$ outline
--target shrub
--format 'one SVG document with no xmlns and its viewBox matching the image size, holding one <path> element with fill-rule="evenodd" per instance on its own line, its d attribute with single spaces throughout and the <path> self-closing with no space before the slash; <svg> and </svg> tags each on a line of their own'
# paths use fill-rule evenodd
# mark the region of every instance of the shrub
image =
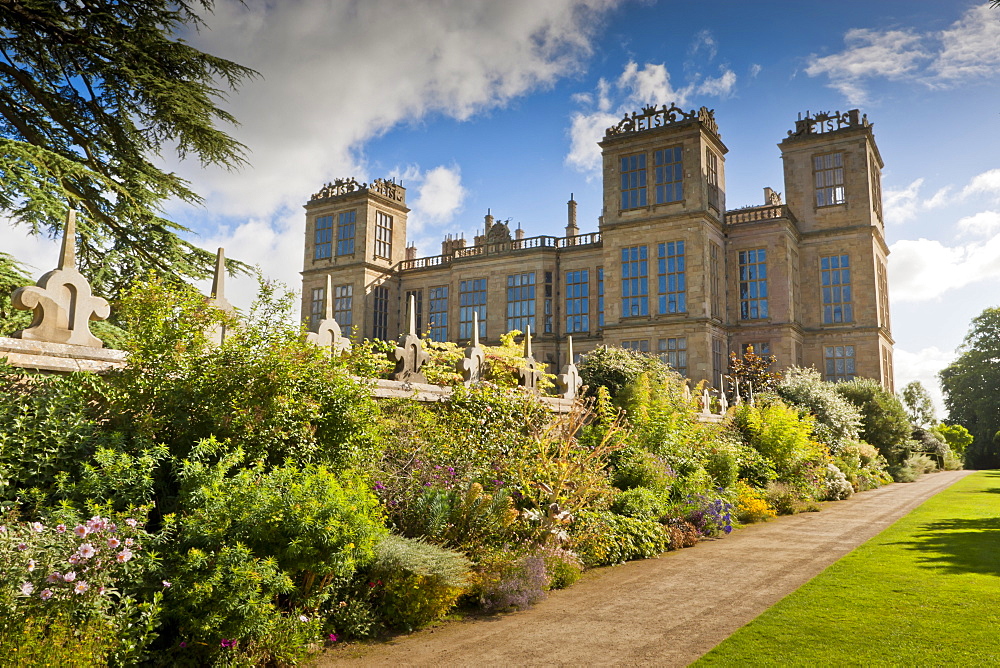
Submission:
<svg viewBox="0 0 1000 668">
<path fill-rule="evenodd" d="M 776 388 L 777 394 L 791 404 L 807 410 L 815 419 L 815 437 L 830 446 L 835 452 L 841 441 L 858 439 L 862 420 L 860 412 L 853 404 L 838 393 L 834 383 L 824 381 L 818 370 L 811 368 L 792 367 L 786 370 L 783 378 Z"/>
<path fill-rule="evenodd" d="M 862 417 L 862 426 L 861 435 L 863 440 L 875 446 L 890 464 L 900 464 L 906 460 L 909 454 L 909 442 L 912 429 L 903 406 L 898 397 L 884 389 L 877 381 L 867 378 L 858 378 L 851 381 L 835 384 L 836 391 L 860 410 Z"/>
<path fill-rule="evenodd" d="M 920 475 L 933 472 L 937 469 L 937 464 L 931 459 L 923 454 L 913 454 L 900 464 L 889 466 L 889 472 L 895 482 L 914 482 Z"/>
<path fill-rule="evenodd" d="M 741 480 L 735 485 L 736 499 L 734 506 L 735 516 L 740 523 L 752 523 L 765 521 L 776 516 L 776 511 L 767 503 L 764 493 Z"/>
<path fill-rule="evenodd" d="M 515 609 L 525 609 L 544 598 L 551 583 L 547 570 L 546 560 L 542 553 L 523 553 L 508 548 L 493 551 L 481 557 L 476 569 L 478 578 L 476 589 L 478 601 L 484 611 L 491 613 Z"/>
<path fill-rule="evenodd" d="M 471 565 L 468 559 L 459 553 L 413 539 L 390 535 L 376 547 L 375 560 L 366 573 L 374 591 L 374 607 L 380 619 L 390 628 L 412 631 L 442 617 L 468 588 Z"/>
<path fill-rule="evenodd" d="M 620 493 L 615 499 L 611 508 L 617 514 L 633 518 L 657 520 L 664 516 L 669 506 L 669 501 L 662 492 L 658 492 L 647 488 L 638 487 Z"/>
<path fill-rule="evenodd" d="M 721 534 L 729 534 L 732 530 L 732 515 L 733 505 L 728 501 L 715 495 L 699 494 L 687 497 L 684 502 L 674 507 L 674 514 L 682 518 L 696 529 L 701 536 L 717 536 Z"/>
<path fill-rule="evenodd" d="M 831 463 L 826 465 L 826 469 L 824 483 L 824 493 L 821 500 L 843 500 L 851 497 L 854 492 L 854 488 L 843 472 L 833 464 Z"/>
<path fill-rule="evenodd" d="M 612 481 L 614 485 L 621 490 L 629 490 L 635 488 L 644 488 L 652 490 L 668 490 L 676 478 L 676 474 L 664 460 L 654 454 L 633 448 L 622 449 L 617 458 L 618 462 L 614 469 Z"/>
<path fill-rule="evenodd" d="M 609 565 L 635 559 L 653 557 L 667 550 L 670 545 L 670 539 L 662 524 L 652 520 L 645 520 L 621 516 L 605 511 L 586 511 L 579 513 L 571 528 L 575 550 L 584 564 L 589 567 Z"/>
<path fill-rule="evenodd" d="M 601 346 L 584 355 L 578 370 L 588 393 L 596 396 L 599 387 L 605 387 L 612 398 L 616 398 L 628 384 L 633 383 L 642 373 L 651 371 L 662 378 L 670 373 L 669 368 L 653 357 L 634 351 L 612 346 Z"/>
<path fill-rule="evenodd" d="M 796 513 L 798 508 L 799 496 L 791 485 L 780 482 L 770 483 L 766 491 L 766 498 L 768 505 L 774 508 L 778 515 L 791 515 Z"/>
<path fill-rule="evenodd" d="M 774 464 L 780 473 L 787 473 L 800 463 L 824 455 L 824 449 L 810 439 L 814 423 L 811 416 L 800 416 L 797 411 L 786 406 L 780 401 L 770 404 L 764 404 L 758 407 L 745 404 L 736 408 L 733 418 L 735 426 L 742 434 L 746 442 Z"/>
<path fill-rule="evenodd" d="M 546 546 L 539 551 L 544 560 L 550 589 L 561 589 L 569 586 L 576 582 L 581 576 L 583 571 L 583 564 L 575 553 L 562 547 Z"/>
</svg>

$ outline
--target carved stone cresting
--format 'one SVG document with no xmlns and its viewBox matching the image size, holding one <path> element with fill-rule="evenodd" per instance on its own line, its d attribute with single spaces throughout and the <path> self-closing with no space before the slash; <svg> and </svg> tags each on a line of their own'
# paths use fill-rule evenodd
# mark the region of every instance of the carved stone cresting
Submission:
<svg viewBox="0 0 1000 668">
<path fill-rule="evenodd" d="M 572 336 L 568 336 L 568 363 L 564 369 L 563 373 L 558 375 L 557 379 L 561 392 L 562 397 L 568 399 L 575 399 L 582 384 L 577 368 L 573 362 L 574 358 Z"/>
<path fill-rule="evenodd" d="M 469 346 L 464 350 L 464 358 L 458 361 L 457 366 L 457 370 L 462 375 L 465 386 L 471 385 L 475 383 L 481 382 L 483 367 L 485 360 L 485 351 L 480 347 L 479 340 L 478 313 L 473 311 L 473 336 Z"/>
<path fill-rule="evenodd" d="M 641 112 L 633 112 L 631 116 L 626 113 L 624 117 L 617 125 L 607 128 L 605 137 L 610 137 L 655 129 L 675 123 L 693 120 L 697 120 L 713 133 L 718 135 L 718 126 L 714 116 L 714 111 L 703 106 L 699 109 L 686 112 L 672 103 L 669 108 L 665 104 L 658 108 L 654 104 L 643 107 Z"/>
<path fill-rule="evenodd" d="M 853 109 L 846 112 L 822 112 L 812 115 L 807 111 L 804 117 L 800 114 L 796 122 L 794 131 L 788 131 L 788 137 L 796 137 L 826 133 L 850 127 L 869 127 L 869 122 L 866 114 L 861 115 L 859 109 Z"/>
<path fill-rule="evenodd" d="M 67 216 L 63 241 L 57 268 L 44 274 L 34 286 L 21 287 L 12 293 L 12 305 L 18 309 L 34 311 L 34 318 L 29 327 L 12 334 L 12 338 L 102 348 L 104 344 L 89 331 L 89 320 L 105 320 L 110 314 L 110 305 L 104 298 L 93 296 L 90 284 L 75 267 L 75 210 L 70 209 Z"/>
<path fill-rule="evenodd" d="M 324 185 L 319 192 L 313 194 L 309 201 L 319 201 L 343 196 L 358 192 L 368 191 L 397 202 L 405 202 L 405 189 L 393 179 L 375 179 L 371 184 L 359 183 L 354 177 L 350 178 L 339 178 Z"/>
<path fill-rule="evenodd" d="M 217 259 L 210 300 L 210 304 L 224 313 L 228 316 L 235 316 L 236 310 L 225 296 L 225 283 L 226 273 L 224 249 L 220 247 L 217 251 Z M 215 345 L 222 345 L 228 336 L 230 327 L 222 322 L 206 333 L 209 341 Z"/>
<path fill-rule="evenodd" d="M 533 358 L 531 344 L 531 338 L 530 325 L 526 329 L 524 344 L 524 352 L 525 366 L 518 371 L 518 385 L 527 389 L 532 392 L 538 393 L 538 382 L 542 374 L 541 368 L 537 361 Z"/>
<path fill-rule="evenodd" d="M 329 349 L 333 356 L 345 356 L 351 352 L 351 342 L 342 335 L 342 331 L 333 314 L 334 308 L 334 302 L 331 276 L 327 275 L 323 319 L 319 322 L 315 333 L 310 332 L 306 336 L 307 341 L 321 347 Z"/>
<path fill-rule="evenodd" d="M 420 370 L 429 359 L 428 354 L 423 349 L 421 341 L 416 332 L 415 315 L 415 305 L 414 296 L 410 295 L 408 302 L 408 314 L 409 328 L 408 332 L 400 336 L 400 345 L 390 354 L 390 358 L 396 365 L 392 376 L 393 380 L 415 383 L 427 383 L 427 379 Z"/>
</svg>

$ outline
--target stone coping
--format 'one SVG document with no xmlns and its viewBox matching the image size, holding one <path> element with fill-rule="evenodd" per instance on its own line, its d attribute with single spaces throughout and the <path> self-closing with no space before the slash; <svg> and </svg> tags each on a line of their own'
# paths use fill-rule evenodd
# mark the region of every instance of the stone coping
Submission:
<svg viewBox="0 0 1000 668">
<path fill-rule="evenodd" d="M 438 385 L 381 379 L 370 379 L 356 378 L 359 382 L 370 383 L 372 396 L 378 398 L 401 398 L 427 402 L 442 401 L 450 397 L 453 391 L 452 387 Z M 549 396 L 539 396 L 540 401 L 556 413 L 568 413 L 572 408 L 576 400 Z"/>
<path fill-rule="evenodd" d="M 0 336 L 0 358 L 5 358 L 11 366 L 48 372 L 103 372 L 111 369 L 124 367 L 127 353 L 119 350 L 28 340 Z"/>
</svg>

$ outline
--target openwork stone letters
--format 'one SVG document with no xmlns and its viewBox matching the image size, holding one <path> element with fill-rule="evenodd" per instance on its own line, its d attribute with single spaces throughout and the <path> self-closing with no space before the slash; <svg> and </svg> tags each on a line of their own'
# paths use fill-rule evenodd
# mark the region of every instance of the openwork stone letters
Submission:
<svg viewBox="0 0 1000 668">
<path fill-rule="evenodd" d="M 333 356 L 345 356 L 351 352 L 351 341 L 342 335 L 342 330 L 333 315 L 334 303 L 332 277 L 328 275 L 326 287 L 323 319 L 318 323 L 317 332 L 307 334 L 306 340 L 320 347 L 328 348 Z"/>
<path fill-rule="evenodd" d="M 373 192 L 393 201 L 404 202 L 404 190 L 400 184 L 395 183 L 395 179 L 375 179 L 371 184 L 359 183 L 354 177 L 349 178 L 339 178 L 327 184 L 318 192 L 312 195 L 310 201 L 324 200 L 342 196 L 357 192 L 368 191 Z"/>
<path fill-rule="evenodd" d="M 391 355 L 392 360 L 396 362 L 396 366 L 392 375 L 392 380 L 420 383 L 427 383 L 427 379 L 420 370 L 429 359 L 428 354 L 423 349 L 421 341 L 416 332 L 415 315 L 415 305 L 414 296 L 411 295 L 408 302 L 408 311 L 409 331 L 400 336 L 400 344 Z"/>
<path fill-rule="evenodd" d="M 661 108 L 651 105 L 642 108 L 642 112 L 633 112 L 630 117 L 627 113 L 617 125 L 607 128 L 605 137 L 610 137 L 649 130 L 675 123 L 693 120 L 697 120 L 714 133 L 718 135 L 718 126 L 714 116 L 714 110 L 710 110 L 704 106 L 696 111 L 685 112 L 673 103 L 669 108 L 664 104 Z"/>
<path fill-rule="evenodd" d="M 104 343 L 90 332 L 89 320 L 105 320 L 110 314 L 110 306 L 104 298 L 93 296 L 90 284 L 75 267 L 75 210 L 70 209 L 67 216 L 58 267 L 42 276 L 36 285 L 17 289 L 12 295 L 13 306 L 20 309 L 34 311 L 34 317 L 30 326 L 12 334 L 13 338 L 100 348 Z"/>
<path fill-rule="evenodd" d="M 812 115 L 807 111 L 804 117 L 800 116 L 796 122 L 794 131 L 787 131 L 790 137 L 825 133 L 848 127 L 866 127 L 870 125 L 866 115 L 861 115 L 859 109 L 853 109 L 846 112 L 822 112 Z"/>
</svg>

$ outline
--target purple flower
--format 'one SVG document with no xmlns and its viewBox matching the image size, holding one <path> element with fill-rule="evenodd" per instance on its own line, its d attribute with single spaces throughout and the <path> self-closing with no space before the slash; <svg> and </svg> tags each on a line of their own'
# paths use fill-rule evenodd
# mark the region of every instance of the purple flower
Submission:
<svg viewBox="0 0 1000 668">
<path fill-rule="evenodd" d="M 236 639 L 222 639 L 219 645 L 223 648 L 230 648 L 236 645 Z"/>
<path fill-rule="evenodd" d="M 182 648 L 186 648 L 187 646 L 187 645 L 186 641 L 182 641 L 179 643 L 179 647 Z"/>
<path fill-rule="evenodd" d="M 328 638 L 329 642 L 337 642 L 338 636 L 334 633 L 329 633 Z"/>
<path fill-rule="evenodd" d="M 27 549 L 28 545 L 25 543 L 19 543 L 18 546 L 18 550 L 23 551 Z"/>
<path fill-rule="evenodd" d="M 52 597 L 53 593 L 50 589 L 44 589 L 40 594 L 40 596 L 41 600 L 46 601 L 50 599 Z"/>
<path fill-rule="evenodd" d="M 126 525 L 127 525 L 131 528 L 136 528 L 137 524 L 138 524 L 137 520 L 136 520 L 132 518 L 129 518 L 125 520 Z"/>
<path fill-rule="evenodd" d="M 375 490 L 383 490 L 385 487 L 382 483 L 381 481 L 376 481 L 374 487 Z"/>
<path fill-rule="evenodd" d="M 168 588 L 172 586 L 172 583 L 168 581 L 164 580 L 163 579 L 162 584 L 163 588 Z"/>
<path fill-rule="evenodd" d="M 58 572 L 53 572 L 46 578 L 46 582 L 51 583 L 57 583 L 63 581 L 62 575 Z"/>
</svg>

